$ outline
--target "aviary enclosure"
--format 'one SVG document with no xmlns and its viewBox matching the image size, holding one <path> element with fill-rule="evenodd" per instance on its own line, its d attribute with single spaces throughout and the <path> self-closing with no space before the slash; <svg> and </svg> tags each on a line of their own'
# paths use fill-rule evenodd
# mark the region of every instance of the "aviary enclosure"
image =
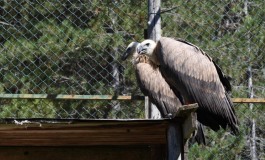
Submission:
<svg viewBox="0 0 265 160">
<path fill-rule="evenodd" d="M 48 0 L 31 1 L 5 0 L 0 2 L 0 62 L 0 116 L 2 124 L 13 123 L 20 124 L 26 121 L 17 121 L 17 119 L 39 119 L 43 120 L 52 119 L 60 120 L 71 119 L 79 120 L 90 119 L 146 119 L 144 97 L 136 85 L 133 68 L 129 62 L 125 63 L 120 60 L 120 56 L 131 41 L 142 41 L 148 27 L 148 1 L 116 0 L 98 1 Z M 233 136 L 223 130 L 216 133 L 206 128 L 206 146 L 199 146 L 195 144 L 189 144 L 189 159 L 265 159 L 265 55 L 264 51 L 265 45 L 264 35 L 265 31 L 265 3 L 261 0 L 246 0 L 202 1 L 166 0 L 161 2 L 160 10 L 161 20 L 161 35 L 171 37 L 182 38 L 197 45 L 210 55 L 230 78 L 233 86 L 232 97 L 235 105 L 235 109 L 240 121 L 240 136 Z"/>
</svg>

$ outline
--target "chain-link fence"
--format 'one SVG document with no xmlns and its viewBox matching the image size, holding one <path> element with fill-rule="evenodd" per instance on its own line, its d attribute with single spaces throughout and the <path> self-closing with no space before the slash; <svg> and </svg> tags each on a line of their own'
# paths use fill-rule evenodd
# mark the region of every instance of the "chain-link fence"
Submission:
<svg viewBox="0 0 265 160">
<path fill-rule="evenodd" d="M 205 127 L 206 142 L 206 146 L 199 146 L 195 144 L 190 144 L 189 157 L 191 159 L 198 159 L 203 160 L 205 159 L 210 160 L 214 159 L 218 160 L 225 159 L 240 159 L 244 160 L 255 159 L 254 157 L 261 160 L 265 158 L 265 147 L 264 130 L 265 126 L 264 122 L 265 118 L 264 113 L 265 103 L 259 103 L 253 105 L 253 111 L 249 109 L 249 103 L 236 103 L 235 106 L 237 115 L 239 119 L 240 125 L 240 134 L 236 136 L 232 136 L 230 133 L 223 131 L 215 132 Z"/>
<path fill-rule="evenodd" d="M 264 10 L 265 4 L 263 1 L 234 0 L 222 1 L 204 1 L 163 1 L 161 10 L 162 14 L 162 30 L 164 36 L 176 37 L 180 37 L 189 41 L 199 46 L 212 56 L 212 57 L 221 67 L 226 74 L 231 77 L 231 81 L 233 85 L 232 97 L 244 97 L 265 98 L 265 58 L 264 49 L 265 45 L 264 41 L 265 25 L 264 20 L 265 14 Z M 264 137 L 265 130 L 264 119 L 265 103 L 247 104 L 249 103 L 237 103 L 235 108 L 240 121 L 240 127 L 241 135 L 233 137 L 223 131 L 216 133 L 206 130 L 207 144 L 205 148 L 192 145 L 190 151 L 189 158 L 194 159 L 265 159 L 264 153 L 265 149 L 264 145 L 265 143 Z"/>
<path fill-rule="evenodd" d="M 135 82 L 134 71 L 131 66 L 130 62 L 122 63 L 119 58 L 130 41 L 143 41 L 144 30 L 147 26 L 147 11 L 148 5 L 147 1 L 117 0 L 98 1 L 94 0 L 87 1 L 61 0 L 27 0 L 23 1 L 15 0 L 5 1 L 0 1 L 0 62 L 0 91 L 2 98 L 0 102 L 0 118 L 115 118 L 144 118 L 144 103 L 141 99 L 137 101 L 99 100 L 65 100 L 53 98 L 39 98 L 39 96 L 62 95 L 137 95 L 141 94 Z M 265 5 L 263 0 L 248 0 L 203 1 L 164 0 L 161 7 L 162 25 L 162 35 L 184 39 L 195 44 L 207 52 L 221 67 L 226 74 L 231 77 L 233 88 L 232 97 L 242 97 L 265 98 L 265 56 L 264 52 L 265 44 Z M 206 130 L 207 147 L 192 145 L 190 152 L 190 159 L 250 159 L 256 154 L 257 159 L 264 159 L 265 142 L 264 138 L 265 128 L 265 103 L 249 104 L 245 103 L 234 105 L 240 121 L 240 127 L 241 135 L 233 136 L 224 131 L 216 133 Z M 18 99 L 13 97 L 30 93 L 31 99 Z"/>
<path fill-rule="evenodd" d="M 0 92 L 4 94 L 11 94 L 8 98 L 14 97 L 14 94 L 50 94 L 55 95 L 59 94 L 68 95 L 126 95 L 131 94 L 132 90 L 136 90 L 132 74 L 133 70 L 124 71 L 124 67 L 119 61 L 120 53 L 124 51 L 127 44 L 135 39 L 142 39 L 144 25 L 147 16 L 146 11 L 147 6 L 145 2 L 140 2 L 136 4 L 132 1 L 96 1 L 92 0 L 87 2 L 80 1 L 64 0 L 57 1 L 52 0 L 46 1 L 13 1 L 1 1 L 1 12 L 0 27 L 1 31 L 0 42 L 1 51 Z M 143 101 L 137 101 L 127 103 L 115 101 L 90 101 L 30 99 L 31 100 L 9 99 L 1 99 L 1 118 L 11 117 L 20 118 L 102 118 L 143 118 L 144 108 Z"/>
<path fill-rule="evenodd" d="M 253 77 L 254 97 L 264 97 L 265 93 L 264 85 L 265 79 L 265 66 L 264 61 L 265 57 L 264 50 L 264 16 L 265 12 L 263 10 L 264 5 L 263 1 L 231 0 L 233 1 L 214 1 L 210 2 L 206 1 L 202 1 L 195 3 L 192 1 L 180 1 L 176 2 L 168 1 L 164 3 L 164 14 L 162 14 L 163 21 L 163 32 L 164 36 L 169 36 L 180 37 L 189 41 L 199 46 L 212 56 L 214 60 L 218 63 L 226 74 L 231 77 L 234 88 L 233 97 L 247 97 L 250 91 L 248 88 L 249 78 L 247 72 L 248 67 L 250 67 Z M 175 10 L 170 10 L 171 7 Z"/>
</svg>

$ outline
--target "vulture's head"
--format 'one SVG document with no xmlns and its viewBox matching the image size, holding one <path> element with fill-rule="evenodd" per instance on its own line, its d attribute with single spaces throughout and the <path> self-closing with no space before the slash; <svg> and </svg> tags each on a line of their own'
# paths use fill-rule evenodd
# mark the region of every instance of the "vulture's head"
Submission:
<svg viewBox="0 0 265 160">
<path fill-rule="evenodd" d="M 152 40 L 145 40 L 137 47 L 137 51 L 139 55 L 144 54 L 150 57 L 152 57 L 154 51 L 156 47 L 156 42 Z"/>
<path fill-rule="evenodd" d="M 156 50 L 156 45 L 157 45 L 155 41 L 151 40 L 144 40 L 137 48 L 137 53 L 140 55 L 145 55 L 149 57 L 150 61 L 152 61 L 154 64 L 159 65 L 160 65 L 160 64 L 155 54 L 154 55 L 155 48 Z"/>
<path fill-rule="evenodd" d="M 127 59 L 127 58 L 131 58 L 134 54 L 137 54 L 136 50 L 138 50 L 136 48 L 141 44 L 137 42 L 131 42 L 126 49 L 126 50 L 122 56 L 121 59 L 123 61 Z"/>
</svg>

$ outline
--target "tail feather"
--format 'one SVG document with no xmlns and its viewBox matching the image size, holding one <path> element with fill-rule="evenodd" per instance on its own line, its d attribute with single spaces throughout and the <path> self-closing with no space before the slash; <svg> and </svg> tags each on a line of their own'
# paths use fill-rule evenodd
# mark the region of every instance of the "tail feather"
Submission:
<svg viewBox="0 0 265 160">
<path fill-rule="evenodd" d="M 206 145 L 205 135 L 204 134 L 203 125 L 199 122 L 197 120 L 197 130 L 194 135 L 190 140 L 191 143 L 195 143 L 196 141 L 200 146 L 201 144 Z"/>
<path fill-rule="evenodd" d="M 231 105 L 231 123 L 230 121 L 229 126 L 232 132 L 232 134 L 237 135 L 239 134 L 239 122 L 234 109 L 233 103 L 229 97 L 228 93 L 226 93 L 226 98 L 229 104 L 230 107 Z"/>
</svg>

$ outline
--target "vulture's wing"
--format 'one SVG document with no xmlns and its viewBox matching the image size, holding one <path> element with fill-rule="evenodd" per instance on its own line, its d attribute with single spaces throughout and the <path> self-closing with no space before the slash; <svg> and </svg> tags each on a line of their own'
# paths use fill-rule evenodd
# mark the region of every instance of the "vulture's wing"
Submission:
<svg viewBox="0 0 265 160">
<path fill-rule="evenodd" d="M 165 80 L 162 76 L 160 71 L 158 67 L 151 65 L 147 63 L 137 63 L 135 69 L 136 67 L 136 76 L 137 82 L 141 90 L 144 94 L 150 98 L 151 102 L 155 104 L 158 108 L 164 118 L 165 117 L 170 116 L 171 113 L 171 117 L 175 117 L 174 112 L 175 114 L 180 106 L 181 108 L 181 103 L 179 99 L 178 99 Z"/>
<path fill-rule="evenodd" d="M 157 106 L 162 116 L 163 117 L 174 118 L 178 108 L 182 106 L 183 102 L 182 103 L 182 98 L 176 89 L 172 90 L 161 74 L 160 70 L 159 70 L 158 66 L 153 65 L 145 56 L 139 56 L 137 59 L 138 63 L 135 64 L 136 78 L 139 86 L 144 95 L 148 96 L 151 102 Z M 206 144 L 203 130 L 202 125 L 198 125 L 197 127 L 197 131 L 194 136 L 196 141 L 200 144 Z"/>
<path fill-rule="evenodd" d="M 176 40 L 170 38 L 162 37 L 157 44 L 157 55 L 161 64 L 161 70 L 166 80 L 169 84 L 174 86 L 179 89 L 180 92 L 186 101 L 192 103 L 196 102 L 200 105 L 197 111 L 198 115 L 198 119 L 201 123 L 210 127 L 214 130 L 218 130 L 221 125 L 224 129 L 228 124 L 234 133 L 238 133 L 238 121 L 235 114 L 231 101 L 227 94 L 223 85 L 220 79 L 220 70 L 216 69 L 216 65 L 212 62 L 211 58 L 207 55 L 200 49 L 194 45 L 190 43 Z"/>
<path fill-rule="evenodd" d="M 195 45 L 182 39 L 176 39 L 176 41 L 179 41 L 185 43 L 194 47 L 201 52 L 201 53 L 205 55 L 213 62 L 219 76 L 220 80 L 225 88 L 227 92 L 233 91 L 232 90 L 232 88 L 229 80 L 227 76 L 222 72 L 221 68 L 217 65 L 215 61 L 213 61 L 211 57 L 201 49 Z"/>
<path fill-rule="evenodd" d="M 220 79 L 220 80 L 224 86 L 226 91 L 229 92 L 233 91 L 232 90 L 232 87 L 228 78 L 222 71 L 220 67 L 217 65 L 215 61 L 213 61 L 213 62 L 215 66 Z"/>
</svg>

